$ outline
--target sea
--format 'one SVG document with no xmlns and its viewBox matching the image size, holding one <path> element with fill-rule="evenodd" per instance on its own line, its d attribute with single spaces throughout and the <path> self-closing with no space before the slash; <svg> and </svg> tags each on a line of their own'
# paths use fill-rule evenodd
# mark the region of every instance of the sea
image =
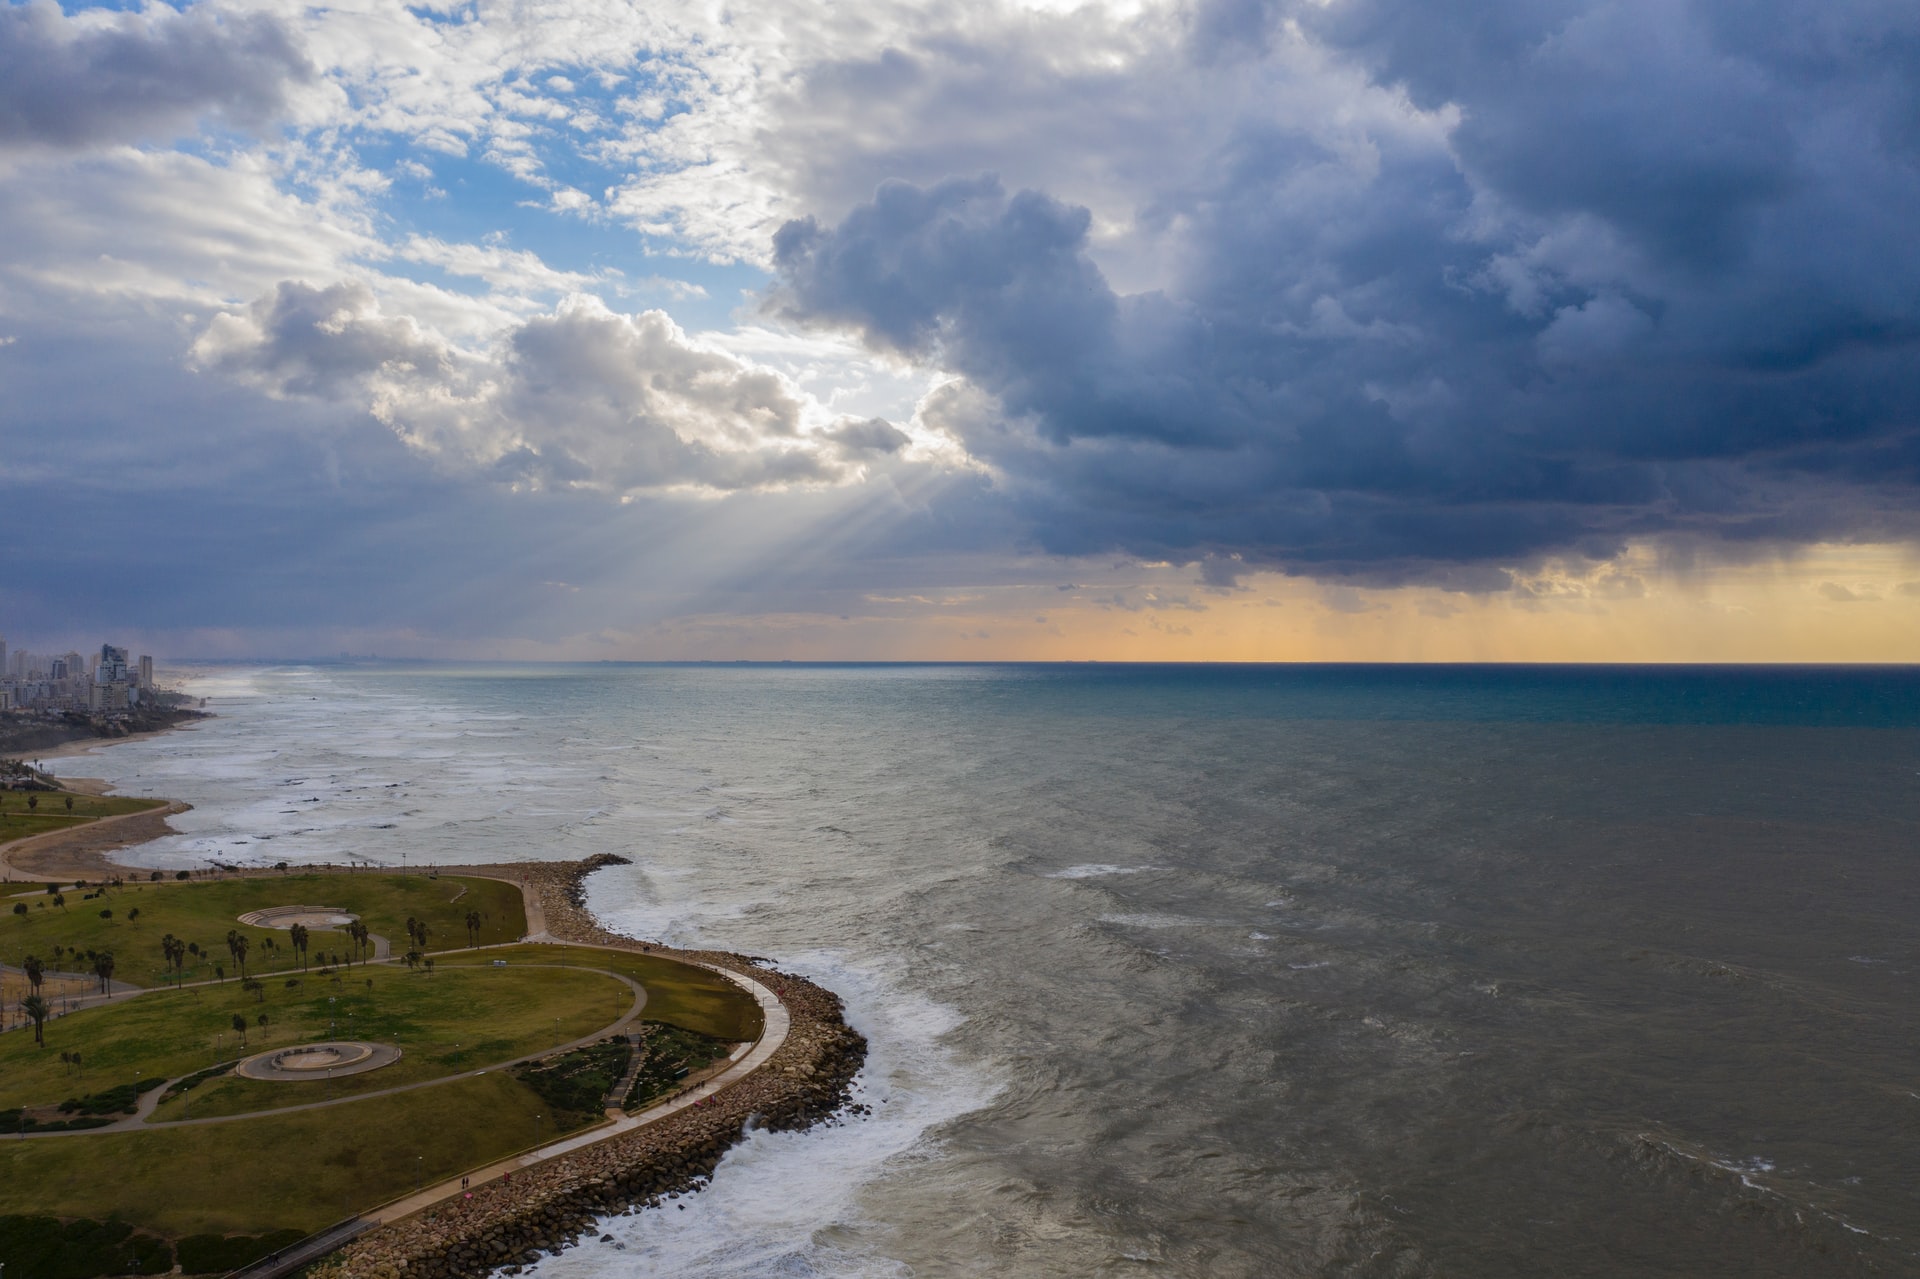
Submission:
<svg viewBox="0 0 1920 1279">
<path fill-rule="evenodd" d="M 355 665 L 199 667 L 182 678 L 217 718 L 54 765 L 195 805 L 168 837 L 125 854 L 151 868 L 360 860 L 393 867 L 619 854 L 632 861 L 591 877 L 592 910 L 632 936 L 764 955 L 838 990 L 872 1049 L 858 1089 L 873 1113 L 803 1133 L 756 1133 L 732 1150 L 705 1192 L 602 1225 L 607 1236 L 538 1263 L 539 1279 L 977 1276 L 1920 1276 L 1920 669 L 1851 668 L 980 665 Z"/>
</svg>

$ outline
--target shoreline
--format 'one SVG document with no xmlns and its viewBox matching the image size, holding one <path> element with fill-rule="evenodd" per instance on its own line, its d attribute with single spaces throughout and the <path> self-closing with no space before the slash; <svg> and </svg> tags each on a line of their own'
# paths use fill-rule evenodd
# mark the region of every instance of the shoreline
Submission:
<svg viewBox="0 0 1920 1279">
<path fill-rule="evenodd" d="M 166 819 L 191 810 L 192 805 L 179 801 L 159 800 L 155 807 L 140 812 L 98 818 L 80 826 L 25 836 L 0 845 L 0 883 L 37 883 L 103 879 L 116 875 L 135 876 L 146 872 L 114 861 L 108 854 L 179 832 Z"/>
<path fill-rule="evenodd" d="M 21 748 L 0 748 L 0 758 L 31 762 L 64 759 L 89 754 L 97 750 L 138 740 L 153 738 L 190 729 L 207 719 L 216 717 L 210 712 L 194 710 L 176 712 L 178 718 L 162 726 L 113 735 L 91 734 L 71 737 L 45 746 Z"/>
<path fill-rule="evenodd" d="M 753 957 L 726 951 L 682 950 L 620 935 L 604 927 L 586 906 L 585 880 L 593 871 L 628 860 L 606 853 L 583 861 L 502 863 L 439 867 L 439 873 L 495 878 L 521 887 L 530 942 L 581 945 L 638 952 L 720 971 L 776 1000 L 785 1022 L 775 1043 L 735 1077 L 709 1081 L 707 1094 L 666 1114 L 633 1116 L 575 1134 L 554 1147 L 478 1171 L 474 1195 L 394 1204 L 354 1217 L 241 1272 L 251 1279 L 266 1279 L 305 1268 L 312 1279 L 481 1279 L 595 1237 L 600 1217 L 632 1214 L 706 1187 L 726 1152 L 757 1129 L 792 1132 L 831 1122 L 842 1112 L 865 1113 L 853 1100 L 853 1081 L 867 1058 L 867 1040 L 846 1023 L 842 998 L 830 990 Z M 0 844 L 0 881 L 39 883 L 142 874 L 110 854 L 174 832 L 166 819 L 192 806 L 162 799 L 155 808 Z M 129 739 L 74 743 L 68 757 Z M 770 1014 L 760 1042 L 769 1039 L 775 1020 Z"/>
<path fill-rule="evenodd" d="M 0 842 L 0 883 L 23 882 L 72 881 L 142 873 L 141 869 L 114 862 L 109 853 L 179 833 L 166 818 L 192 810 L 192 804 L 155 796 L 156 806 L 146 811 L 96 819 L 84 825 Z M 77 758 L 129 742 L 190 730 L 200 721 L 193 719 L 163 728 L 113 737 L 76 738 L 26 755 L 6 756 L 28 762 Z M 57 776 L 61 789 L 94 797 L 113 794 L 116 786 L 104 778 Z"/>
</svg>

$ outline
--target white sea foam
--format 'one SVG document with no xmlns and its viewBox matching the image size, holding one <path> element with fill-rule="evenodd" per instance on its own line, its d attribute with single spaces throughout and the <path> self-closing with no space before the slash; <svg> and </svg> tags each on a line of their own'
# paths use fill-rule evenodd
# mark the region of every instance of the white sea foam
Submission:
<svg viewBox="0 0 1920 1279">
<path fill-rule="evenodd" d="M 1130 875 L 1153 869 L 1151 866 L 1124 866 L 1102 863 L 1090 863 L 1071 866 L 1042 876 L 1051 879 L 1073 880 L 1122 875 Z"/>
<path fill-rule="evenodd" d="M 1105 914 L 1098 917 L 1099 922 L 1149 929 L 1164 929 L 1212 925 L 1214 921 L 1168 913 L 1141 912 L 1137 913 Z"/>
<path fill-rule="evenodd" d="M 872 1107 L 872 1116 L 798 1133 L 756 1132 L 728 1152 L 707 1189 L 657 1209 L 601 1222 L 612 1243 L 591 1242 L 541 1262 L 528 1272 L 549 1279 L 603 1279 L 608 1276 L 675 1276 L 690 1279 L 743 1279 L 771 1275 L 890 1279 L 910 1273 L 903 1263 L 886 1255 L 884 1228 L 862 1215 L 861 1190 L 874 1180 L 938 1154 L 931 1130 L 990 1101 L 997 1090 L 944 1043 L 962 1019 L 951 1009 L 899 987 L 875 972 L 824 955 L 799 956 L 795 965 L 845 996 L 850 1022 L 869 1038 L 869 1054 L 857 1099 Z"/>
</svg>

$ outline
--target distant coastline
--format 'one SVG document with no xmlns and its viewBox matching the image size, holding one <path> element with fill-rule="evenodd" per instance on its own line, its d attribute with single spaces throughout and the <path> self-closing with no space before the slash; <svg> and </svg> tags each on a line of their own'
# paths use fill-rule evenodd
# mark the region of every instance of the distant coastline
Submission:
<svg viewBox="0 0 1920 1279">
<path fill-rule="evenodd" d="M 100 747 L 176 730 L 212 717 L 208 712 L 184 708 L 153 708 L 111 718 L 102 718 L 71 714 L 53 718 L 15 713 L 0 715 L 0 758 L 27 759 L 64 758 L 84 754 Z"/>
</svg>

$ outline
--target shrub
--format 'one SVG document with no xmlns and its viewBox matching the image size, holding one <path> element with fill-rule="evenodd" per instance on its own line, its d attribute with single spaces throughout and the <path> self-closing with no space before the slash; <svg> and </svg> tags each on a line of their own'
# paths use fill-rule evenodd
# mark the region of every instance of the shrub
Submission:
<svg viewBox="0 0 1920 1279">
<path fill-rule="evenodd" d="M 223 1236 L 207 1234 L 189 1236 L 176 1241 L 182 1273 L 189 1275 L 223 1273 L 240 1268 L 263 1256 L 297 1242 L 306 1237 L 304 1232 L 296 1230 L 280 1230 L 257 1236 Z"/>
<path fill-rule="evenodd" d="M 97 1279 L 102 1276 L 165 1274 L 173 1268 L 173 1250 L 166 1240 L 134 1234 L 125 1223 L 78 1220 L 66 1223 L 50 1217 L 0 1216 L 0 1262 L 21 1274 L 39 1279 Z"/>
</svg>

